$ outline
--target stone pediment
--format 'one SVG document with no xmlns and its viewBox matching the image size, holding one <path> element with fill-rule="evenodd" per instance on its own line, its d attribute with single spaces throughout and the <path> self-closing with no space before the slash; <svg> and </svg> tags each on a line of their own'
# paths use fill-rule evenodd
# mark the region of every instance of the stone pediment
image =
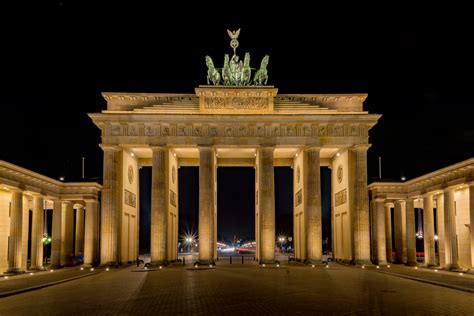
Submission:
<svg viewBox="0 0 474 316">
<path fill-rule="evenodd" d="M 229 86 L 201 86 L 196 89 L 196 94 L 199 98 L 199 112 L 206 114 L 270 114 L 274 112 L 274 100 L 278 90 L 272 86 L 253 86 L 249 87 Z"/>
</svg>

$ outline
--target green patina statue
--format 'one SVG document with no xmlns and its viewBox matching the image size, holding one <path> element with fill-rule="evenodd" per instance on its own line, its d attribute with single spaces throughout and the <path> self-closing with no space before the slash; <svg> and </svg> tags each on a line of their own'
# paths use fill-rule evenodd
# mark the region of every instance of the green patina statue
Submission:
<svg viewBox="0 0 474 316">
<path fill-rule="evenodd" d="M 206 56 L 205 58 L 206 60 L 206 64 L 208 68 L 207 77 L 207 84 L 209 85 L 211 81 L 214 85 L 219 85 L 220 81 L 220 74 L 214 66 L 212 59 L 210 56 Z"/>
<path fill-rule="evenodd" d="M 244 61 L 240 60 L 238 55 L 236 53 L 236 48 L 240 45 L 237 39 L 240 33 L 240 28 L 236 31 L 227 31 L 231 39 L 230 45 L 234 52 L 233 56 L 229 60 L 229 54 L 224 54 L 224 63 L 220 73 L 215 67 L 210 56 L 205 57 L 208 69 L 207 76 L 207 84 L 219 85 L 222 78 L 222 83 L 227 86 L 229 85 L 238 86 L 247 86 L 252 84 L 252 69 L 250 66 L 250 53 L 245 53 Z M 262 60 L 260 68 L 255 74 L 253 81 L 253 85 L 267 85 L 268 77 L 267 67 L 269 59 L 267 54 Z"/>
<path fill-rule="evenodd" d="M 265 55 L 261 62 L 261 65 L 259 70 L 255 73 L 254 80 L 254 84 L 257 85 L 266 85 L 268 80 L 268 76 L 267 67 L 269 60 L 269 55 Z"/>
</svg>

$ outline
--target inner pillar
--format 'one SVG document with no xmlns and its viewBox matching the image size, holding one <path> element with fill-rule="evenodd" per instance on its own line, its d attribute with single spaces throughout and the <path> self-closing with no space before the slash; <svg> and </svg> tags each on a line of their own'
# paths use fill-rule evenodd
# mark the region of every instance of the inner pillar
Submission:
<svg viewBox="0 0 474 316">
<path fill-rule="evenodd" d="M 26 267 L 21 267 L 22 261 L 22 247 L 23 205 L 23 190 L 12 190 L 11 205 L 10 229 L 9 242 L 9 247 L 8 266 L 7 273 L 20 273 L 25 271 Z"/>
<path fill-rule="evenodd" d="M 436 266 L 435 255 L 434 227 L 433 201 L 433 194 L 425 194 L 423 197 L 423 226 L 424 234 L 424 254 L 425 266 Z"/>
<path fill-rule="evenodd" d="M 214 149 L 209 146 L 200 146 L 199 149 L 200 160 L 199 171 L 199 264 L 214 264 L 214 250 L 216 247 L 214 235 L 215 226 L 214 225 L 215 216 L 214 211 L 215 206 L 214 173 Z"/>
<path fill-rule="evenodd" d="M 305 198 L 306 202 L 306 219 L 305 221 L 307 226 L 306 231 L 306 255 L 307 261 L 314 263 L 322 263 L 322 235 L 321 200 L 320 169 L 320 147 L 316 148 L 311 148 L 306 150 L 306 163 L 304 170 L 307 174 L 305 178 L 306 186 Z"/>
<path fill-rule="evenodd" d="M 406 234 L 407 256 L 407 265 L 413 266 L 417 264 L 416 255 L 416 241 L 415 222 L 414 201 L 411 197 L 406 202 Z"/>
<path fill-rule="evenodd" d="M 260 235 L 260 257 L 259 259 L 260 263 L 275 263 L 275 211 L 274 168 L 273 161 L 274 147 L 259 147 L 259 163 L 260 167 L 259 178 L 259 198 L 260 206 L 259 221 L 260 227 L 259 231 Z"/>
<path fill-rule="evenodd" d="M 395 241 L 395 245 L 396 253 L 395 262 L 400 264 L 406 262 L 406 205 L 404 200 L 398 200 L 395 202 L 394 219 Z"/>
<path fill-rule="evenodd" d="M 375 209 L 374 207 L 375 215 L 375 224 L 376 246 L 376 253 L 377 255 L 376 260 L 378 264 L 387 264 L 386 254 L 387 254 L 386 250 L 386 246 L 385 215 L 385 210 L 384 205 L 385 199 L 375 199 Z"/>
<path fill-rule="evenodd" d="M 454 193 L 454 189 L 449 188 L 444 191 L 444 215 L 445 237 L 445 244 L 446 266 L 449 269 L 459 269 L 458 247 L 457 243 L 456 226 L 455 208 Z"/>
<path fill-rule="evenodd" d="M 44 204 L 43 197 L 39 195 L 34 195 L 33 200 L 33 210 L 32 223 L 31 258 L 31 265 L 30 269 L 35 270 L 39 270 L 43 269 L 43 240 L 44 212 Z"/>
<path fill-rule="evenodd" d="M 79 204 L 77 205 L 76 206 L 76 221 L 75 242 L 75 253 L 76 257 L 80 253 L 84 254 L 84 206 Z"/>
<path fill-rule="evenodd" d="M 152 170 L 152 182 L 151 215 L 151 237 L 150 241 L 151 253 L 151 264 L 156 265 L 167 264 L 167 233 L 168 211 L 168 201 L 167 197 L 168 183 L 168 150 L 164 147 L 153 147 Z"/>
</svg>

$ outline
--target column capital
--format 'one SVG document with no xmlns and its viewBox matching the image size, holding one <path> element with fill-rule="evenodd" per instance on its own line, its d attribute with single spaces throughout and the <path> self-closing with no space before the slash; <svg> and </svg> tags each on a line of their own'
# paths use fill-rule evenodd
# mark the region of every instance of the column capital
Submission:
<svg viewBox="0 0 474 316">
<path fill-rule="evenodd" d="M 153 152 L 156 151 L 166 150 L 167 148 L 168 147 L 164 144 L 157 144 L 155 145 L 150 145 L 149 147 Z"/>
<path fill-rule="evenodd" d="M 355 144 L 355 145 L 349 148 L 352 151 L 366 151 L 373 145 L 369 144 Z"/>
<path fill-rule="evenodd" d="M 319 152 L 322 148 L 322 146 L 307 146 L 303 149 L 308 152 L 317 151 Z"/>
<path fill-rule="evenodd" d="M 119 146 L 115 145 L 109 145 L 99 144 L 99 148 L 100 146 L 104 152 L 107 151 L 112 151 L 117 152 L 121 150 L 121 148 Z"/>
</svg>

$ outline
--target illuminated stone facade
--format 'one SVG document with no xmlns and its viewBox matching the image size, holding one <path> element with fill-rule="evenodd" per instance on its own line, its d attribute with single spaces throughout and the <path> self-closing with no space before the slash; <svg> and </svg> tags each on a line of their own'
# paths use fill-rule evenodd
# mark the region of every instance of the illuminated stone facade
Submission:
<svg viewBox="0 0 474 316">
<path fill-rule="evenodd" d="M 467 160 L 422 176 L 402 183 L 388 182 L 379 182 L 373 183 L 368 186 L 371 198 L 372 245 L 372 260 L 382 263 L 393 261 L 410 265 L 417 265 L 416 252 L 416 238 L 423 239 L 424 251 L 424 264 L 453 270 L 474 268 L 474 234 L 472 226 L 474 221 L 474 158 Z M 418 226 L 418 234 L 415 230 L 415 213 L 417 209 L 422 209 L 422 228 Z M 395 249 L 392 249 L 392 219 L 394 229 Z M 391 216 L 391 208 L 394 208 L 394 217 Z M 392 250 L 396 252 L 392 259 Z"/>
<path fill-rule="evenodd" d="M 332 185 L 332 216 L 335 259 L 356 263 L 368 263 L 370 259 L 369 213 L 367 189 L 367 168 L 368 132 L 381 116 L 365 112 L 362 105 L 367 95 L 357 94 L 278 95 L 276 87 L 268 86 L 251 87 L 217 86 L 200 86 L 194 94 L 129 93 L 102 93 L 108 105 L 104 112 L 88 115 L 101 130 L 104 155 L 104 183 L 101 220 L 101 263 L 108 264 L 132 261 L 137 257 L 139 188 L 137 177 L 140 166 L 152 166 L 151 253 L 153 263 L 160 264 L 177 260 L 178 222 L 177 169 L 182 166 L 199 166 L 199 221 L 200 263 L 207 264 L 215 260 L 217 239 L 216 168 L 220 166 L 253 166 L 256 171 L 256 223 L 257 259 L 263 263 L 275 262 L 275 211 L 273 166 L 289 166 L 293 168 L 295 201 L 299 201 L 294 207 L 294 236 L 296 260 L 319 263 L 322 255 L 320 166 L 329 166 L 333 171 Z M 136 195 L 137 207 L 130 207 L 130 194 Z M 334 193 L 344 192 L 336 206 Z"/>
</svg>

